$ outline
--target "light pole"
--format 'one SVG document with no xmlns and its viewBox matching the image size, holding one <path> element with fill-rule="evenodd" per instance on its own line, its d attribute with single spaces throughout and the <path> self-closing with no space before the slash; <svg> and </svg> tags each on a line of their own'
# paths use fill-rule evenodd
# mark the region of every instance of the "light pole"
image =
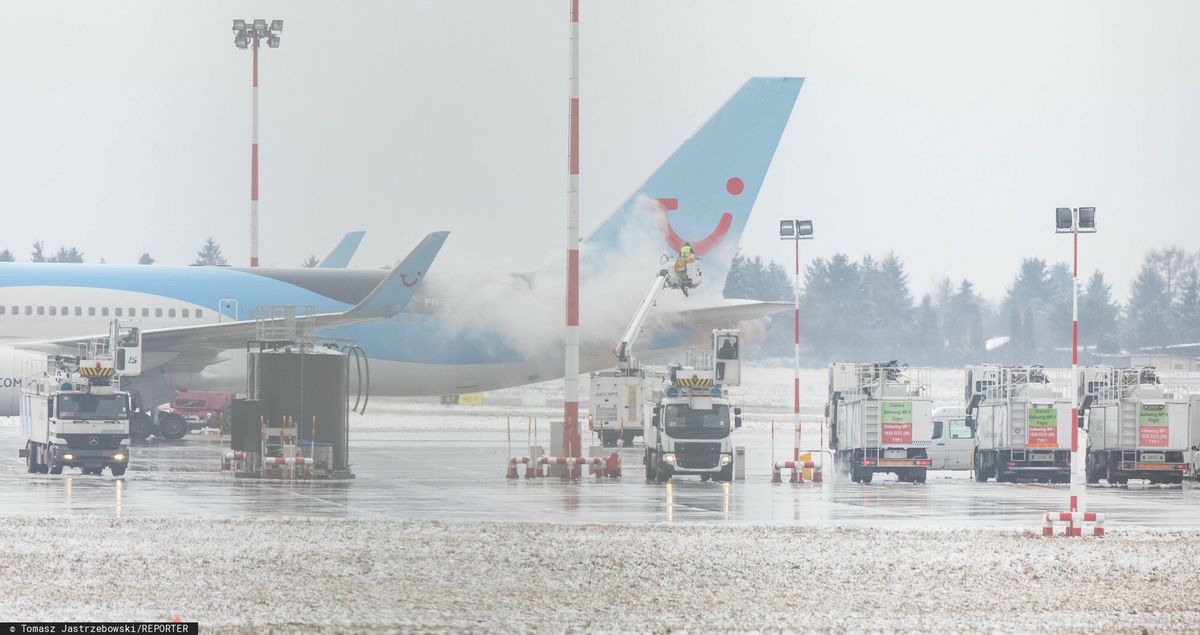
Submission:
<svg viewBox="0 0 1200 635">
<path fill-rule="evenodd" d="M 790 240 L 794 242 L 795 251 L 794 286 L 794 401 L 793 427 L 796 437 L 793 460 L 799 462 L 800 446 L 800 398 L 799 393 L 800 371 L 800 354 L 799 321 L 800 299 L 800 269 L 799 248 L 800 240 L 813 240 L 813 224 L 811 220 L 780 220 L 780 240 Z"/>
<path fill-rule="evenodd" d="M 1079 438 L 1080 422 L 1079 418 L 1078 361 L 1078 237 L 1080 233 L 1092 233 L 1096 232 L 1094 207 L 1071 208 L 1061 207 L 1056 209 L 1056 233 L 1068 233 L 1073 236 L 1072 285 L 1072 366 L 1071 381 L 1072 403 L 1071 418 L 1072 432 L 1071 437 L 1070 512 L 1086 512 L 1086 456 Z M 1083 529 L 1072 520 L 1068 528 L 1068 535 L 1080 536 Z"/>
<path fill-rule="evenodd" d="M 239 49 L 252 48 L 252 137 L 251 160 L 251 250 L 250 267 L 259 267 L 258 246 L 258 61 L 259 41 L 265 39 L 269 48 L 278 48 L 280 41 L 279 35 L 283 27 L 283 20 L 271 20 L 268 28 L 267 20 L 261 19 L 234 20 L 232 29 L 235 35 L 234 42 Z"/>
</svg>

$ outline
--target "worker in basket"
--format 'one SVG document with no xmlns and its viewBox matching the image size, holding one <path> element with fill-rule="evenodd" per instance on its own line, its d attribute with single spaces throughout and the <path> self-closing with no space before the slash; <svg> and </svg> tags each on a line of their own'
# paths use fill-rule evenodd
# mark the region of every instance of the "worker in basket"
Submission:
<svg viewBox="0 0 1200 635">
<path fill-rule="evenodd" d="M 696 254 L 691 252 L 691 242 L 684 242 L 683 246 L 679 248 L 679 256 L 676 260 L 676 274 L 679 278 L 679 289 L 682 290 L 684 295 L 688 295 L 688 288 L 696 286 L 696 281 L 692 280 L 688 266 L 696 261 Z"/>
<path fill-rule="evenodd" d="M 679 255 L 675 264 L 676 272 L 680 282 L 680 288 L 686 297 L 688 294 L 688 288 L 695 286 L 689 275 L 688 265 L 694 262 L 695 258 L 690 242 L 684 242 L 679 251 Z"/>
</svg>

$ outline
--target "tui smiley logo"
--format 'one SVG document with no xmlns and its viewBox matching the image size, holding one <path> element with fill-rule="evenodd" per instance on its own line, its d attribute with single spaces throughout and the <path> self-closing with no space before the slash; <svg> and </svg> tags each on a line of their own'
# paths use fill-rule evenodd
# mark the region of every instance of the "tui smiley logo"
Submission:
<svg viewBox="0 0 1200 635">
<path fill-rule="evenodd" d="M 403 273 L 399 274 L 400 282 L 406 287 L 412 287 L 419 283 L 423 272 L 418 271 L 415 276 L 412 282 L 409 282 L 407 274 Z"/>
<path fill-rule="evenodd" d="M 691 242 L 693 252 L 698 256 L 703 256 L 717 247 L 727 234 L 732 224 L 732 214 L 728 212 L 723 212 L 716 226 L 708 235 L 701 239 L 686 239 L 680 236 L 671 225 L 669 214 L 679 208 L 679 200 L 674 198 L 659 198 L 657 200 L 663 212 L 660 218 L 660 225 L 665 239 L 672 250 L 678 251 L 685 242 Z M 726 191 L 732 196 L 739 196 L 744 190 L 744 182 L 737 176 L 728 179 L 725 184 Z"/>
</svg>

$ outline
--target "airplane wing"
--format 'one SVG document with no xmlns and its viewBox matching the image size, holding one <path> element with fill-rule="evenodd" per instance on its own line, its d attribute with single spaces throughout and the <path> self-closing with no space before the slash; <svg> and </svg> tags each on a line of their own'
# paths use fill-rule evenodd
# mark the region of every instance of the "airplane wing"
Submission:
<svg viewBox="0 0 1200 635">
<path fill-rule="evenodd" d="M 729 327 L 735 327 L 737 323 L 751 321 L 779 313 L 794 308 L 793 302 L 738 300 L 726 300 L 723 304 L 693 309 L 686 309 L 673 312 L 662 318 L 673 323 L 693 325 L 701 329 Z"/>
<path fill-rule="evenodd" d="M 326 257 L 321 260 L 317 266 L 319 268 L 346 268 L 357 250 L 365 234 L 365 231 L 355 231 L 345 234 L 341 240 Z"/>
<path fill-rule="evenodd" d="M 410 254 L 397 264 L 366 298 L 350 309 L 340 313 L 317 314 L 313 318 L 313 328 L 319 330 L 390 317 L 401 311 L 415 293 L 417 286 L 444 243 L 449 233 L 444 231 L 428 234 Z M 157 353 L 178 353 L 199 349 L 213 351 L 241 348 L 254 339 L 260 324 L 284 326 L 286 317 L 265 320 L 244 320 L 202 325 L 142 330 L 143 355 L 148 359 Z M 22 343 L 19 348 L 38 351 L 56 352 L 106 334 Z"/>
</svg>

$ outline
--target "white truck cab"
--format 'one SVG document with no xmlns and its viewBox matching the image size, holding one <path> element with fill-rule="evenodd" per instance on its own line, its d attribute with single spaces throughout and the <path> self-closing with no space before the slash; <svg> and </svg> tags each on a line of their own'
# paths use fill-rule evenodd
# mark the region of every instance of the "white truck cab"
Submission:
<svg viewBox="0 0 1200 635">
<path fill-rule="evenodd" d="M 645 474 L 647 481 L 665 482 L 676 475 L 698 475 L 702 480 L 733 481 L 734 455 L 732 431 L 741 427 L 741 409 L 732 405 L 726 387 L 740 382 L 740 352 L 738 331 L 734 329 L 718 329 L 713 332 L 713 349 L 689 353 L 686 365 L 674 364 L 668 369 L 657 400 L 645 406 L 643 415 L 650 421 L 645 427 L 646 448 L 644 454 Z"/>
<path fill-rule="evenodd" d="M 967 425 L 965 410 L 962 406 L 935 408 L 933 412 L 933 429 L 929 448 L 930 470 L 971 470 L 971 460 L 974 449 L 974 431 Z"/>
</svg>

